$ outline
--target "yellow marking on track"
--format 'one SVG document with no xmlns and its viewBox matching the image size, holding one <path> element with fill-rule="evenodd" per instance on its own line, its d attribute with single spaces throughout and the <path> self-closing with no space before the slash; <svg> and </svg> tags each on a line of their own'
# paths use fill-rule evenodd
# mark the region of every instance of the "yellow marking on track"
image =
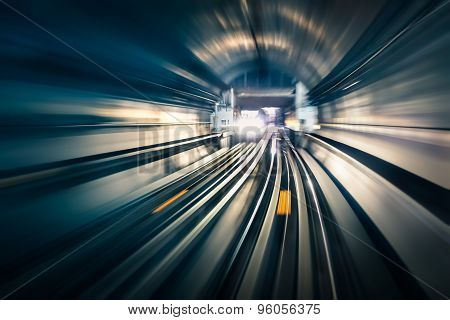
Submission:
<svg viewBox="0 0 450 320">
<path fill-rule="evenodd" d="M 152 213 L 157 213 L 161 212 L 161 211 L 172 203 L 174 202 L 185 194 L 190 190 L 187 189 L 185 189 L 183 190 L 156 208 Z"/>
<path fill-rule="evenodd" d="M 291 213 L 291 195 L 290 190 L 280 190 L 279 199 L 277 209 L 277 215 L 290 215 Z"/>
</svg>

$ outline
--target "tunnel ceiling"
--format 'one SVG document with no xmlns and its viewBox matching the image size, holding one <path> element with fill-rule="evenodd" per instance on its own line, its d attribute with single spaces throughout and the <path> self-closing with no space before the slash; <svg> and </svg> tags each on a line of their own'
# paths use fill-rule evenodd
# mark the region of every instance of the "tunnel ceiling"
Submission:
<svg viewBox="0 0 450 320">
<path fill-rule="evenodd" d="M 270 67 L 274 67 L 291 75 L 294 81 L 300 81 L 310 88 L 315 85 L 333 69 L 355 42 L 370 23 L 382 5 L 382 1 L 367 3 L 353 0 L 337 1 L 266 1 L 263 5 L 261 1 L 244 0 L 221 2 L 212 0 L 208 6 L 197 5 L 189 22 L 188 32 L 184 33 L 188 49 L 227 84 L 244 73 Z"/>
<path fill-rule="evenodd" d="M 265 87 L 292 86 L 299 80 L 308 88 L 312 88 L 328 75 L 355 43 L 380 10 L 385 1 L 381 0 L 368 2 L 357 0 L 323 1 L 263 1 L 253 0 L 217 1 L 192 0 L 188 1 L 133 1 L 129 2 L 111 1 L 48 1 L 34 4 L 27 1 L 16 1 L 13 5 L 23 16 L 12 10 L 2 10 L 1 18 L 23 37 L 12 36 L 8 30 L 2 30 L 1 35 L 4 45 L 0 54 L 15 68 L 10 77 L 21 78 L 20 69 L 30 77 L 35 73 L 34 81 L 38 82 L 88 90 L 94 86 L 110 94 L 143 99 L 137 92 L 146 92 L 144 96 L 183 104 L 212 105 L 222 91 L 234 84 L 239 89 L 238 80 L 245 76 L 248 84 L 258 82 L 258 78 L 269 70 L 269 78 Z M 42 66 L 46 67 L 45 77 L 41 75 Z M 17 52 L 18 47 L 25 48 L 24 52 Z M 270 70 L 276 70 L 274 77 Z"/>
</svg>

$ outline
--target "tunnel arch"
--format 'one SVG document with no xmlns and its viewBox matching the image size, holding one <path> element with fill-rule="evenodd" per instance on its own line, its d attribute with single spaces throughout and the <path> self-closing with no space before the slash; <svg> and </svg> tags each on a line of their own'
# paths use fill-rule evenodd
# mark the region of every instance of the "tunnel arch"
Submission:
<svg viewBox="0 0 450 320">
<path fill-rule="evenodd" d="M 219 4 L 213 3 L 203 6 L 196 2 L 194 6 L 195 16 L 185 24 L 196 30 L 195 36 L 185 38 L 195 58 L 201 61 L 226 83 L 239 75 L 236 68 L 249 66 L 262 60 L 290 72 L 310 90 L 324 77 L 330 72 L 355 42 L 382 5 L 383 1 L 373 1 L 364 8 L 358 1 L 346 0 L 339 3 L 320 3 L 327 15 L 323 16 L 314 7 L 298 1 L 270 2 L 261 7 L 258 1 L 241 0 Z M 343 7 L 347 11 L 337 11 Z M 352 12 L 359 12 L 354 16 Z M 347 31 L 353 29 L 352 33 Z"/>
</svg>

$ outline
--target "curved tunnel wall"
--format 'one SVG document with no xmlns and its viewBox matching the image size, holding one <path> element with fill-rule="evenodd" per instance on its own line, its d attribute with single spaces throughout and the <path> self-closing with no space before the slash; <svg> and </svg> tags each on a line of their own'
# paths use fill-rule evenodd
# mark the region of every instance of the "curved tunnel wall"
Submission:
<svg viewBox="0 0 450 320">
<path fill-rule="evenodd" d="M 450 47 L 447 31 L 449 27 L 448 16 L 450 12 L 448 6 L 438 6 L 419 10 L 405 18 L 405 12 L 380 15 L 365 32 L 359 41 L 348 53 L 341 63 L 337 65 L 334 71 L 310 92 L 311 99 L 321 106 L 321 117 L 323 122 L 355 124 L 380 125 L 437 129 L 448 129 L 449 110 L 448 105 L 450 81 L 448 75 L 450 66 L 447 55 Z M 397 28 L 389 28 L 380 24 L 387 19 L 396 21 Z M 371 38 L 372 47 L 363 47 L 367 38 Z"/>
<path fill-rule="evenodd" d="M 414 15 L 407 11 L 396 12 L 392 10 L 379 16 L 359 41 L 332 73 L 310 92 L 310 100 L 319 107 L 319 120 L 323 126 L 319 134 L 349 145 L 394 164 L 440 186 L 448 189 L 450 179 L 448 167 L 449 151 L 449 128 L 450 110 L 448 102 L 450 98 L 450 86 L 448 54 L 450 50 L 448 32 L 450 25 L 448 17 L 450 12 L 448 6 L 415 7 Z M 364 37 L 371 38 L 372 43 L 378 43 L 380 47 L 363 51 Z M 399 21 L 397 29 L 381 24 L 386 19 Z M 364 58 L 360 60 L 350 60 L 359 56 Z"/>
</svg>

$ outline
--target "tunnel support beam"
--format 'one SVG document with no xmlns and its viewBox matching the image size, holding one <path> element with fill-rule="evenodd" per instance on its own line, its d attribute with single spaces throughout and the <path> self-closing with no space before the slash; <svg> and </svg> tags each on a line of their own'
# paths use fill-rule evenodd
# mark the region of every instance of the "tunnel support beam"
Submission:
<svg viewBox="0 0 450 320">
<path fill-rule="evenodd" d="M 296 116 L 299 122 L 300 131 L 305 132 L 312 132 L 316 126 L 318 122 L 318 114 L 317 107 L 309 105 L 307 98 L 307 90 L 305 86 L 301 82 L 297 82 L 296 86 L 295 103 Z"/>
<path fill-rule="evenodd" d="M 233 126 L 234 122 L 235 97 L 233 87 L 222 94 L 222 99 L 221 103 L 215 103 L 215 111 L 212 117 L 213 131 L 217 132 L 221 131 L 225 131 L 229 129 Z"/>
</svg>

